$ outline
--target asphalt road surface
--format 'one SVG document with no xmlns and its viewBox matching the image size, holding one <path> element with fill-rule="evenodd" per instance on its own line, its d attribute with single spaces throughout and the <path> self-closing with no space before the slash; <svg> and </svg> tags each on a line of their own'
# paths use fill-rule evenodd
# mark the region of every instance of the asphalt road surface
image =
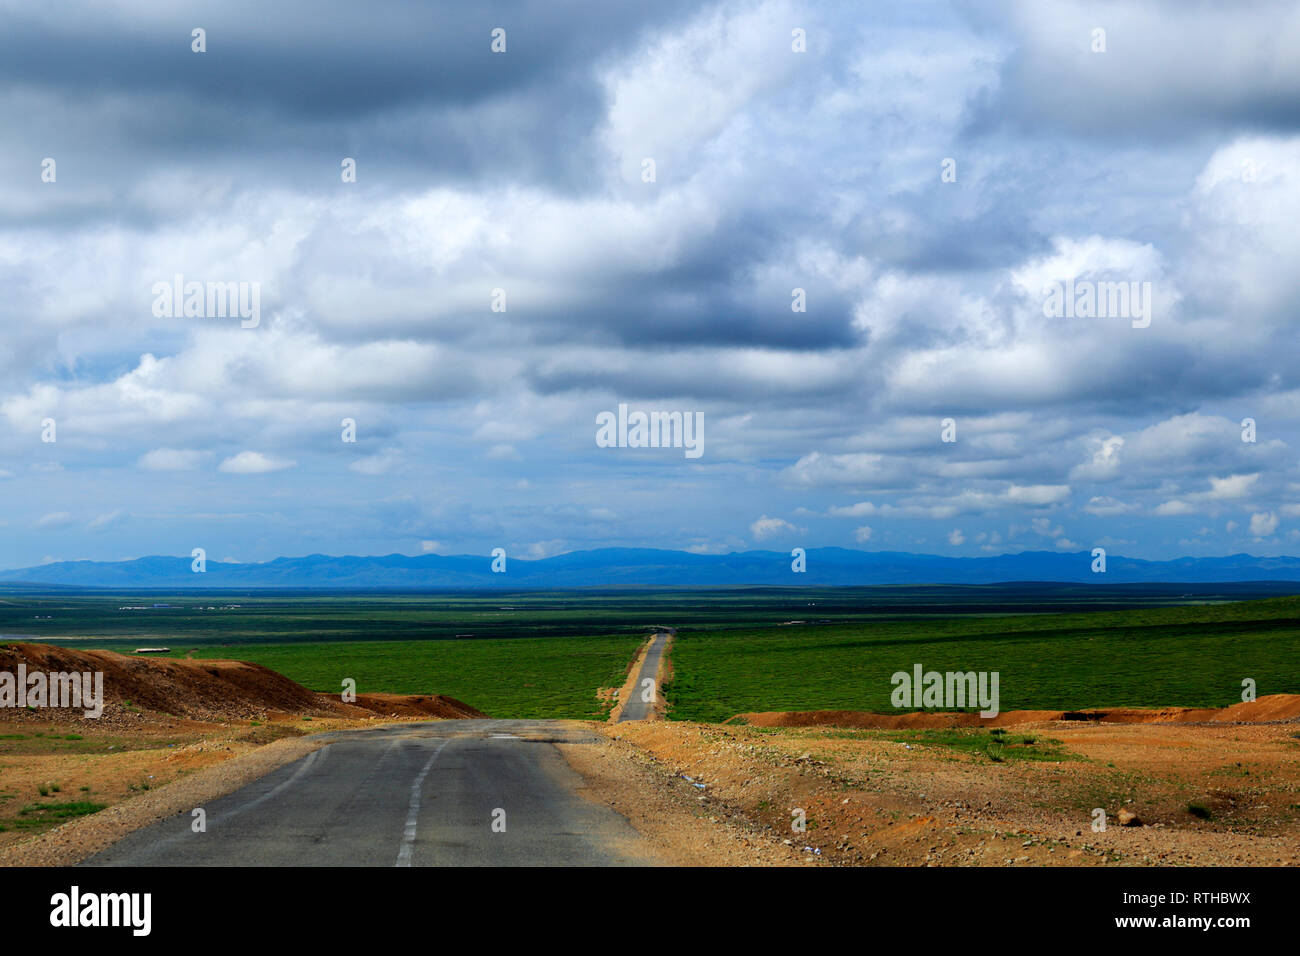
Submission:
<svg viewBox="0 0 1300 956">
<path fill-rule="evenodd" d="M 637 834 L 624 817 L 579 795 L 584 782 L 554 746 L 558 742 L 581 744 L 595 741 L 586 731 L 551 721 L 461 720 L 401 725 L 327 734 L 330 744 L 206 806 L 206 832 L 193 833 L 191 813 L 183 813 L 140 830 L 84 861 L 83 865 L 204 866 L 239 865 L 296 866 L 448 866 L 633 865 L 654 862 L 632 856 L 627 847 Z"/>
<path fill-rule="evenodd" d="M 667 632 L 661 632 L 654 635 L 654 640 L 645 657 L 630 698 L 619 715 L 618 722 L 647 719 L 650 715 L 652 704 L 643 700 L 644 680 L 648 679 L 656 681 L 653 694 L 658 695 L 657 676 L 660 662 L 668 636 Z"/>
</svg>

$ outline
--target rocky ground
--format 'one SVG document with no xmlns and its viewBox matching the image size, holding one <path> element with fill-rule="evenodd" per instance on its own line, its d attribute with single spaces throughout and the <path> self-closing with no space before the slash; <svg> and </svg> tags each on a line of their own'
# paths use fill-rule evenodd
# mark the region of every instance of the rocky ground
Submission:
<svg viewBox="0 0 1300 956">
<path fill-rule="evenodd" d="M 1295 865 L 1300 855 L 1300 722 L 1254 725 L 1145 724 L 1095 725 L 1053 721 L 1019 726 L 1000 735 L 968 730 L 846 730 L 835 728 L 767 728 L 651 722 L 601 726 L 612 739 L 642 752 L 658 784 L 686 782 L 698 791 L 700 814 L 776 841 L 813 860 L 834 865 Z M 1092 829 L 1097 807 L 1107 814 L 1104 832 Z"/>
</svg>

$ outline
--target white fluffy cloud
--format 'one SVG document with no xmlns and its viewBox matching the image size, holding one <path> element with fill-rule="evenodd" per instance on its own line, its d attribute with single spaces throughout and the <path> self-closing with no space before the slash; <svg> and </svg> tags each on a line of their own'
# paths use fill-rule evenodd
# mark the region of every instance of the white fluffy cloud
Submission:
<svg viewBox="0 0 1300 956">
<path fill-rule="evenodd" d="M 750 524 L 751 535 L 757 542 L 781 535 L 794 534 L 800 531 L 792 524 L 783 519 L 763 515 Z"/>
<path fill-rule="evenodd" d="M 219 467 L 220 471 L 232 474 L 261 474 L 279 471 L 293 467 L 295 462 L 253 451 L 243 451 L 222 461 Z"/>
<path fill-rule="evenodd" d="M 1278 517 L 1273 512 L 1262 512 L 1251 515 L 1249 527 L 1250 534 L 1258 539 L 1270 536 L 1277 530 L 1279 523 Z"/>
</svg>

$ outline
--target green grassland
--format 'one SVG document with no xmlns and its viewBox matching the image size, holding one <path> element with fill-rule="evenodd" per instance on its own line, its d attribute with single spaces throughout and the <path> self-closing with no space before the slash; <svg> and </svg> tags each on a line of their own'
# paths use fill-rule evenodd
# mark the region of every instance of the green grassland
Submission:
<svg viewBox="0 0 1300 956">
<path fill-rule="evenodd" d="M 862 621 L 910 621 L 932 618 L 1140 609 L 1200 602 L 1213 603 L 1274 596 L 1285 586 L 1269 584 L 1112 586 L 1010 584 L 1006 585 L 833 588 L 749 588 L 717 590 L 485 592 L 353 593 L 286 591 L 93 592 L 52 589 L 0 588 L 0 636 L 8 640 L 96 639 L 96 646 L 114 647 L 185 640 L 190 646 L 212 643 L 235 646 L 248 643 L 540 637 L 622 633 L 643 635 L 652 624 L 706 630 L 777 624 L 791 619 L 844 624 Z"/>
<path fill-rule="evenodd" d="M 919 663 L 928 671 L 997 671 L 1000 675 L 1000 709 L 1078 709 L 1092 707 L 1227 706 L 1240 701 L 1242 678 L 1255 678 L 1259 694 L 1300 693 L 1300 599 L 1292 597 L 1256 602 L 1087 614 L 1033 615 L 878 623 L 850 626 L 750 628 L 721 632 L 680 630 L 673 650 L 674 680 L 664 688 L 674 719 L 717 721 L 741 712 L 844 709 L 892 712 L 890 675 Z"/>
<path fill-rule="evenodd" d="M 539 718 L 601 718 L 603 714 L 596 697 L 597 688 L 620 685 L 642 637 L 612 637 L 485 639 L 469 641 L 399 641 L 243 646 L 236 657 L 269 667 L 316 691 L 340 693 L 344 677 L 355 679 L 357 692 L 440 693 L 461 700 L 494 717 Z M 212 647 L 199 650 L 198 657 L 233 656 Z"/>
<path fill-rule="evenodd" d="M 673 682 L 664 689 L 674 719 L 720 720 L 745 711 L 835 709 L 890 711 L 891 674 L 919 663 L 927 670 L 998 671 L 1002 710 L 1137 706 L 1226 706 L 1239 700 L 1241 679 L 1253 677 L 1260 693 L 1300 692 L 1300 597 L 1241 601 L 1279 591 L 1270 585 L 1160 586 L 1003 585 L 987 587 L 933 587 L 484 593 L 354 594 L 287 592 L 120 593 L 0 591 L 0 635 L 5 640 L 46 641 L 129 652 L 136 646 L 166 644 L 174 656 L 225 657 L 259 662 L 321 692 L 339 692 L 343 678 L 354 678 L 360 692 L 446 693 L 497 717 L 597 717 L 596 687 L 618 685 L 637 646 L 655 624 L 677 627 Z"/>
</svg>

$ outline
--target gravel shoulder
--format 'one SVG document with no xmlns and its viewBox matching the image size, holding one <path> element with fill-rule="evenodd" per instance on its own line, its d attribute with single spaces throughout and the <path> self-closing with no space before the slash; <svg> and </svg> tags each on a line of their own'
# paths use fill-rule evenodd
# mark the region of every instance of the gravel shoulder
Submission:
<svg viewBox="0 0 1300 956">
<path fill-rule="evenodd" d="M 588 799 L 609 807 L 631 821 L 651 853 L 669 866 L 794 866 L 815 864 L 815 857 L 801 855 L 796 848 L 785 845 L 772 828 L 747 816 L 738 808 L 720 800 L 710 789 L 682 776 L 670 763 L 612 732 L 611 724 L 591 724 L 592 729 L 602 737 L 599 743 L 580 746 L 560 744 L 559 749 L 571 767 L 585 779 L 588 788 L 579 792 Z M 620 728 L 646 724 L 626 722 Z"/>
</svg>

